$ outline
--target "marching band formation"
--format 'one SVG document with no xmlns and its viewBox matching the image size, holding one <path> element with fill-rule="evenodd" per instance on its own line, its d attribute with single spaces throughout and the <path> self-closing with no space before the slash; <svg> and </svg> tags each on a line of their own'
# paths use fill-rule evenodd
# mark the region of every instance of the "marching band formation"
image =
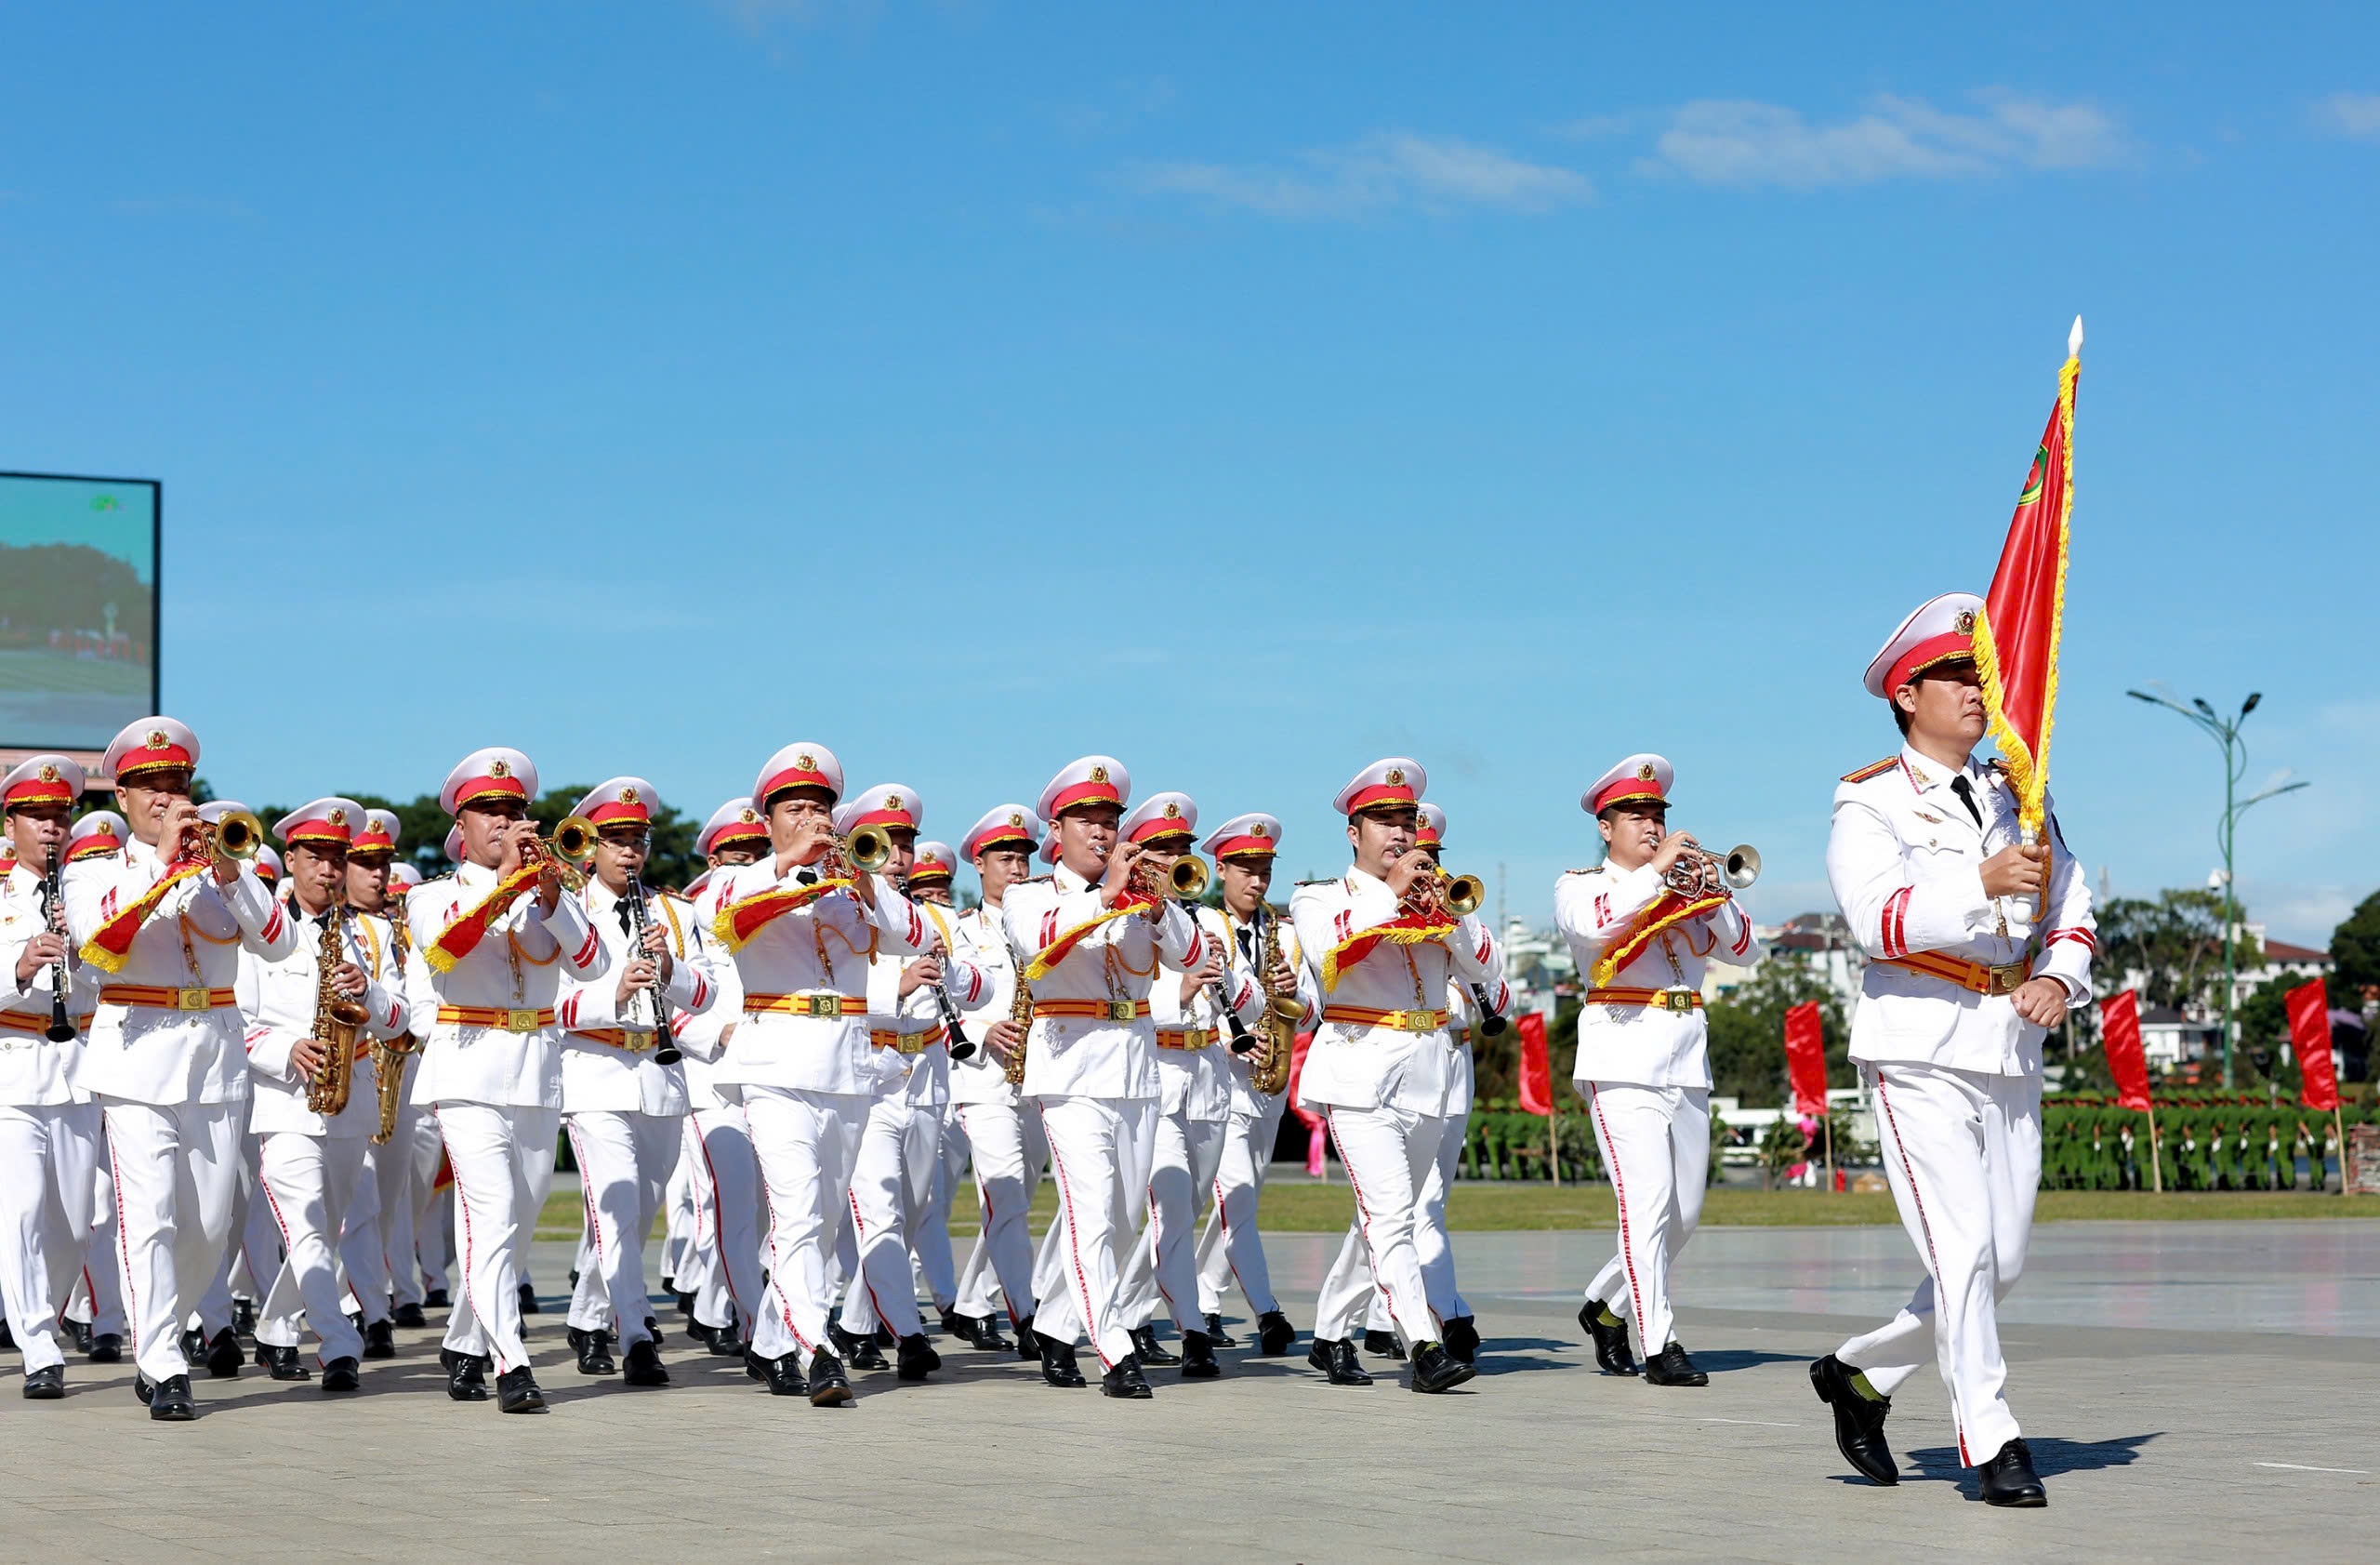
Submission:
<svg viewBox="0 0 2380 1565">
<path fill-rule="evenodd" d="M 1300 1335 L 1268 1276 L 1258 1214 L 1297 1036 L 1311 1033 L 1296 1094 L 1326 1121 L 1357 1201 L 1315 1307 L 1306 1359 L 1330 1385 L 1368 1384 L 1359 1350 L 1403 1360 L 1413 1390 L 1439 1394 L 1473 1379 L 1482 1335 L 1459 1289 L 1445 1206 L 1471 1105 L 1473 1036 L 1501 1030 L 1512 998 L 1474 882 L 1438 866 L 1447 825 L 1414 759 L 1380 759 L 1338 791 L 1352 862 L 1273 903 L 1280 820 L 1241 813 L 1199 837 L 1198 805 L 1178 791 L 1136 797 L 1120 761 L 1091 754 L 1061 767 L 1034 803 L 994 806 L 953 846 L 922 838 L 923 804 L 900 782 L 853 789 L 827 746 L 788 743 L 706 821 L 695 883 L 662 892 L 642 880 L 658 793 L 636 776 L 605 781 L 549 836 L 527 817 L 538 774 L 517 749 L 475 749 L 444 780 L 452 872 L 425 882 L 399 863 L 396 816 L 325 796 L 265 827 L 238 805 L 192 803 L 198 736 L 164 716 L 127 726 L 105 754 L 118 808 L 73 816 L 86 778 L 65 756 L 33 756 L 0 782 L 12 858 L 0 915 L 0 1293 L 33 1400 L 64 1396 L 64 1336 L 96 1362 L 130 1356 L 152 1419 L 194 1418 L 191 1375 L 260 1369 L 341 1394 L 442 1305 L 447 1395 L 519 1414 L 544 1411 L 522 1321 L 537 1306 L 525 1261 L 564 1135 L 584 1187 L 584 1232 L 566 1326 L 579 1373 L 668 1386 L 648 1280 L 663 1275 L 707 1352 L 737 1358 L 770 1394 L 846 1405 L 866 1372 L 924 1381 L 941 1366 L 918 1301 L 920 1278 L 950 1339 L 1037 1362 L 1049 1385 L 1146 1399 L 1153 1368 L 1221 1375 L 1223 1294 L 1239 1289 L 1262 1355 L 1290 1354 Z M 1901 1312 L 1810 1366 L 1845 1458 L 1875 1483 L 1897 1480 L 1884 1421 L 1932 1342 L 1962 1451 L 1994 1504 L 2044 1503 L 2005 1394 L 1994 1306 L 2022 1267 L 2038 1172 L 2042 1038 L 2090 988 L 2090 896 L 2061 839 L 2026 842 L 2000 772 L 1971 758 L 1985 721 L 1969 637 L 1979 599 L 1951 593 L 1912 613 L 1867 670 L 1903 745 L 1837 789 L 1828 873 L 1870 958 L 1850 1048 L 1878 1103 L 1885 1174 L 1925 1274 Z M 1602 1370 L 1665 1387 L 1707 1384 L 1675 1334 L 1670 1269 L 1698 1223 L 1710 1151 L 1705 963 L 1752 964 L 1762 949 L 1733 894 L 1748 877 L 1667 824 L 1672 765 L 1638 753 L 1583 791 L 1605 856 L 1558 882 L 1555 916 L 1585 982 L 1575 1076 L 1618 1196 L 1619 1242 L 1579 1312 Z M 963 1259 L 946 1227 L 952 1189 L 972 1175 L 982 1225 Z M 1037 1245 L 1025 1215 L 1046 1170 L 1057 1214 Z M 980 878 L 978 906 L 953 907 L 961 865 Z"/>
</svg>

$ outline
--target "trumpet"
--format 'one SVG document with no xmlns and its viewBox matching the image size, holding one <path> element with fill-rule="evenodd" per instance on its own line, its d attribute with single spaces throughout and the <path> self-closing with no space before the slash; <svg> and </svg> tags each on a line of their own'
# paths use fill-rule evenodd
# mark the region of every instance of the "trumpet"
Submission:
<svg viewBox="0 0 2380 1565">
<path fill-rule="evenodd" d="M 593 861 L 598 831 L 593 823 L 583 816 L 572 816 L 561 820 L 550 836 L 534 839 L 533 851 L 523 856 L 527 861 L 541 868 L 549 864 L 564 885 L 574 892 L 584 889 L 587 872 Z"/>
<path fill-rule="evenodd" d="M 228 810 L 211 826 L 204 822 L 194 823 L 187 831 L 201 838 L 192 852 L 200 862 L 210 865 L 227 860 L 252 861 L 264 844 L 264 827 L 257 816 L 244 809 Z"/>
<path fill-rule="evenodd" d="M 1458 919 L 1473 914 L 1485 903 L 1485 888 L 1480 877 L 1468 874 L 1449 876 L 1432 860 L 1430 869 L 1410 883 L 1404 907 L 1406 912 L 1449 916 Z M 1402 855 L 1390 855 L 1392 862 Z"/>
<path fill-rule="evenodd" d="M 1692 843 L 1665 874 L 1663 882 L 1679 895 L 1689 897 L 1724 891 L 1729 894 L 1748 888 L 1758 880 L 1762 868 L 1762 855 L 1750 843 L 1740 843 L 1722 855 L 1702 848 L 1699 843 Z"/>
<path fill-rule="evenodd" d="M 861 874 L 874 874 L 891 862 L 893 849 L 889 834 L 880 828 L 863 824 L 848 834 L 830 834 L 827 851 L 816 863 L 821 878 L 850 881 Z"/>
<path fill-rule="evenodd" d="M 1193 855 L 1184 854 L 1175 859 L 1169 870 L 1163 887 L 1156 883 L 1152 865 L 1146 855 L 1135 860 L 1127 890 L 1151 895 L 1195 902 L 1204 895 L 1210 883 L 1210 873 L 1203 862 Z"/>
</svg>

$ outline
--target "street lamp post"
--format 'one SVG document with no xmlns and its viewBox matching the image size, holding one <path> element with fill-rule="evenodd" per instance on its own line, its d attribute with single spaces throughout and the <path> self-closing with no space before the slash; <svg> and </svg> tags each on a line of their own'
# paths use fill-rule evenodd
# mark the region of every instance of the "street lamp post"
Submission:
<svg viewBox="0 0 2380 1565">
<path fill-rule="evenodd" d="M 2223 863 L 2223 903 L 2224 990 L 2222 1043 L 2222 1085 L 2228 1090 L 2234 1085 L 2233 1026 L 2235 986 L 2234 932 L 2238 920 L 2234 862 L 2234 836 L 2238 817 L 2257 802 L 2310 786 L 2307 781 L 2276 781 L 2244 799 L 2239 796 L 2239 786 L 2246 769 L 2246 749 L 2239 735 L 2241 724 L 2261 701 L 2261 692 L 2250 694 L 2234 718 L 2223 719 L 2204 698 L 2194 698 L 2188 708 L 2163 696 L 2136 690 L 2126 691 L 2130 697 L 2175 710 L 2208 735 L 2224 752 L 2226 764 L 2226 805 L 2218 826 L 2218 842 Z"/>
</svg>

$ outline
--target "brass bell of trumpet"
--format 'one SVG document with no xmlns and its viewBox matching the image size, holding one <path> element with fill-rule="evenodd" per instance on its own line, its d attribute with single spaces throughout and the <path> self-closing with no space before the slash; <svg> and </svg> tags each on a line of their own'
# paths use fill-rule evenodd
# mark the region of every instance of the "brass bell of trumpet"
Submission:
<svg viewBox="0 0 2380 1565">
<path fill-rule="evenodd" d="M 1187 901 L 1196 901 L 1204 895 L 1210 882 L 1210 873 L 1205 864 L 1196 857 L 1186 854 L 1175 860 L 1169 873 L 1170 894 L 1175 898 Z"/>
<path fill-rule="evenodd" d="M 1470 873 L 1447 878 L 1442 888 L 1442 901 L 1448 911 L 1458 917 L 1465 917 L 1474 912 L 1484 904 L 1485 887 L 1480 878 Z"/>
<path fill-rule="evenodd" d="M 1691 895 L 1701 888 L 1713 871 L 1731 892 L 1741 891 L 1755 883 L 1762 872 L 1762 855 L 1750 843 L 1740 843 L 1722 855 L 1695 846 L 1680 857 L 1664 878 L 1668 884 L 1682 895 Z"/>
<path fill-rule="evenodd" d="M 550 835 L 542 840 L 559 860 L 583 872 L 593 860 L 599 830 L 591 821 L 583 816 L 572 816 L 562 820 Z"/>
<path fill-rule="evenodd" d="M 881 829 L 871 825 L 861 825 L 838 842 L 838 845 L 845 861 L 857 872 L 872 874 L 883 869 L 892 857 L 893 846 L 888 833 Z"/>
<path fill-rule="evenodd" d="M 255 859 L 264 843 L 264 828 L 257 815 L 243 809 L 226 810 L 209 829 L 205 846 L 211 857 L 242 860 Z"/>
</svg>

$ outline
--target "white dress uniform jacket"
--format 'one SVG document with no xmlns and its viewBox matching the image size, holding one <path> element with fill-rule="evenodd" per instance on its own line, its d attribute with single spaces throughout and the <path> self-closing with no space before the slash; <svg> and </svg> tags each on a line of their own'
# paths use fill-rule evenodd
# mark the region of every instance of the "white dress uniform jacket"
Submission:
<svg viewBox="0 0 2380 1565">
<path fill-rule="evenodd" d="M 298 1041 L 312 1036 L 320 981 L 321 922 L 284 898 L 281 906 L 298 938 L 288 954 L 271 960 L 242 952 L 236 987 L 254 1091 L 249 1129 L 255 1134 L 284 1132 L 344 1138 L 364 1138 L 378 1130 L 377 1098 L 368 1069 L 353 1083 L 346 1108 L 331 1121 L 307 1107 L 308 1079 L 292 1068 L 292 1051 Z M 375 968 L 375 951 L 387 949 L 388 924 L 371 914 L 350 917 L 340 937 L 343 960 L 354 962 L 367 974 L 367 988 L 359 1001 L 368 1016 L 359 1032 L 357 1054 L 360 1062 L 364 1040 L 391 1040 L 408 1029 L 412 1013 L 401 991 L 368 977 Z"/>
<path fill-rule="evenodd" d="M 45 1036 L 52 1013 L 54 968 L 43 963 L 22 988 L 14 983 L 15 967 L 33 939 L 48 929 L 41 896 L 42 875 L 20 863 L 0 879 L 0 1008 L 13 1024 L 0 1029 L 0 1105 L 29 1107 L 90 1101 L 77 1079 L 83 1050 L 82 1037 L 53 1043 Z M 102 972 L 91 963 L 71 959 L 68 1001 L 70 1020 L 86 1025 L 95 1010 Z"/>
<path fill-rule="evenodd" d="M 650 1030 L 654 1015 L 649 998 L 637 998 L 629 1016 L 621 1016 L 617 1001 L 618 974 L 633 955 L 623 922 L 624 900 L 592 878 L 581 896 L 588 921 L 609 956 L 606 970 L 593 981 L 566 977 L 560 988 L 559 1021 L 565 1029 L 561 1054 L 562 1107 L 566 1112 L 606 1110 L 673 1117 L 689 1112 L 690 1095 L 682 1065 L 656 1061 L 654 1049 L 626 1050 L 618 1041 L 631 1029 Z M 665 988 L 677 1029 L 671 1036 L 684 1053 L 683 1024 L 710 1014 L 722 992 L 710 948 L 692 924 L 692 909 L 678 900 L 654 893 L 648 897 L 648 917 L 667 934 L 673 961 Z"/>
<path fill-rule="evenodd" d="M 1451 1031 L 1446 1022 L 1425 1030 L 1408 1030 L 1393 1025 L 1324 1020 L 1317 1025 L 1300 1079 L 1300 1102 L 1307 1107 L 1393 1108 L 1433 1116 L 1449 1114 L 1459 1090 Z M 1324 1016 L 1338 1006 L 1397 1014 L 1443 1010 L 1449 981 L 1494 986 L 1501 982 L 1501 955 L 1485 924 L 1472 914 L 1441 940 L 1408 944 L 1380 943 L 1367 956 L 1339 973 L 1336 987 L 1323 995 Z M 1290 899 L 1298 943 L 1321 989 L 1321 966 L 1329 953 L 1354 935 L 1387 923 L 1398 916 L 1399 900 L 1384 882 L 1354 867 L 1336 880 L 1299 885 Z"/>
<path fill-rule="evenodd" d="M 2010 993 L 1982 994 L 1877 960 L 1937 951 L 1987 966 L 2027 962 L 2030 975 L 2057 977 L 2077 1004 L 2088 1000 L 2096 931 L 2087 885 L 2050 816 L 2052 857 L 2045 919 L 2030 898 L 1989 898 L 1983 893 L 1978 863 L 2021 839 L 2016 802 L 1998 769 L 1969 763 L 1955 773 L 1905 747 L 1897 760 L 1856 773 L 1835 790 L 1828 861 L 1830 882 L 1855 935 L 1870 957 L 1852 1026 L 1848 1056 L 1855 1062 L 1917 1062 L 1990 1075 L 2039 1077 L 2044 1030 L 2016 1015 Z M 1954 785 L 1963 776 L 1980 819 L 1979 826 Z"/>
<path fill-rule="evenodd" d="M 550 914 L 541 911 L 534 884 L 492 922 L 482 938 L 442 974 L 426 956 L 454 924 L 485 902 L 500 882 L 497 870 L 467 862 L 451 874 L 416 886 L 407 896 L 408 920 L 423 956 L 417 965 L 431 1002 L 417 1009 L 413 1030 L 424 1041 L 413 1100 L 425 1104 L 455 1102 L 560 1109 L 562 1028 L 554 1019 L 518 1032 L 508 1026 L 440 1020 L 445 1007 L 541 1013 L 556 1010 L 564 977 L 591 981 L 608 969 L 610 955 L 589 922 L 580 898 L 564 889 Z"/>
<path fill-rule="evenodd" d="M 1051 972 L 1029 983 L 1036 1000 L 1134 1003 L 1149 1001 L 1160 967 L 1178 974 L 1195 965 L 1199 941 L 1189 915 L 1170 899 L 1159 906 L 1155 921 L 1138 912 L 1108 920 L 1087 933 Z M 1038 1097 L 1066 1095 L 1125 1100 L 1154 1099 L 1159 1094 L 1151 1020 L 1050 1016 L 1036 1018 L 1029 1036 L 1025 1094 Z M 1099 888 L 1061 863 L 1052 875 L 1009 887 L 1001 906 L 1009 936 L 1028 958 L 1106 912 Z"/>
<path fill-rule="evenodd" d="M 684 1057 L 681 1065 L 691 1109 L 695 1112 L 741 1107 L 732 1087 L 723 1093 L 714 1076 L 743 1018 L 744 989 L 739 966 L 711 934 L 717 905 L 707 885 L 694 900 L 670 898 L 676 910 L 700 943 L 707 963 L 704 973 L 716 990 L 711 1003 L 704 1012 L 681 1016 L 676 1040 Z"/>
<path fill-rule="evenodd" d="M 886 1080 L 900 1073 L 899 1056 L 871 1048 L 866 1015 L 822 1015 L 758 1008 L 768 995 L 831 997 L 866 1003 L 871 956 L 879 951 L 901 955 L 922 954 L 930 927 L 920 913 L 881 874 L 872 878 L 876 905 L 872 915 L 849 891 L 836 891 L 765 922 L 734 954 L 747 1009 L 712 1078 L 716 1083 L 846 1094 L 874 1094 Z M 717 906 L 724 910 L 758 895 L 815 883 L 815 876 L 803 868 L 779 879 L 772 855 L 751 865 L 719 871 L 714 878 Z"/>
<path fill-rule="evenodd" d="M 234 1103 L 250 1096 L 250 1074 L 237 1006 L 188 1011 L 101 1002 L 86 1037 L 77 1084 L 92 1094 L 155 1105 Z M 174 885 L 139 928 L 122 968 L 103 979 L 104 984 L 171 988 L 232 989 L 236 981 L 240 948 L 274 959 L 289 952 L 297 935 L 271 894 L 245 865 L 229 885 L 218 884 L 211 870 L 201 870 Z M 79 948 L 115 914 L 149 890 L 166 869 L 155 849 L 133 839 L 119 856 L 86 858 L 63 869 L 70 940 Z"/>
<path fill-rule="evenodd" d="M 1677 1012 L 1657 1004 L 1589 1002 L 1580 1009 L 1575 1080 L 1708 1089 L 1712 1084 L 1707 1056 L 1707 1021 L 1700 1007 Z M 1666 928 L 1611 975 L 1607 987 L 1658 991 L 1683 988 L 1699 995 L 1712 960 L 1749 968 L 1765 953 L 1740 907 L 1731 898 L 1715 908 Z M 1589 978 L 1608 950 L 1628 936 L 1664 892 L 1662 878 L 1648 865 L 1626 871 L 1607 864 L 1562 875 L 1555 887 L 1555 922 L 1567 942 L 1582 980 Z"/>
<path fill-rule="evenodd" d="M 1014 1001 L 1016 965 L 1003 923 L 985 908 L 978 908 L 948 916 L 953 949 L 978 976 L 981 988 L 970 993 L 952 990 L 969 1036 L 978 1047 L 966 1060 L 950 1062 L 947 1094 L 952 1104 L 995 1103 L 1014 1106 L 1020 1099 L 1019 1088 L 1006 1081 L 1005 1064 L 984 1044 L 990 1027 L 1009 1018 Z"/>
<path fill-rule="evenodd" d="M 1276 918 L 1276 934 L 1282 956 L 1297 983 L 1297 997 L 1307 1008 L 1296 1029 L 1302 1031 L 1318 1025 L 1322 1004 L 1318 968 L 1307 963 L 1292 920 Z M 1232 1055 L 1229 1062 L 1232 1110 L 1235 1115 L 1253 1118 L 1273 1115 L 1280 1107 L 1287 1094 L 1258 1094 L 1251 1084 L 1252 1066 L 1248 1056 Z M 1253 925 L 1241 923 L 1226 911 L 1223 916 L 1227 930 L 1227 956 L 1237 973 L 1261 986 L 1263 948 Z M 1269 1161 L 1272 1147 L 1269 1141 L 1263 1147 L 1263 1160 Z"/>
<path fill-rule="evenodd" d="M 1204 986 L 1184 1004 L 1179 979 L 1155 984 L 1151 993 L 1153 1018 L 1159 1032 L 1200 1030 L 1212 1035 L 1207 1045 L 1194 1050 L 1159 1048 L 1156 1053 L 1161 1113 L 1203 1121 L 1224 1120 L 1231 1107 L 1235 1074 L 1228 1041 L 1231 1033 L 1211 990 L 1223 988 L 1243 1026 L 1253 1031 L 1264 1015 L 1267 1001 L 1260 984 L 1235 962 L 1234 934 L 1226 915 L 1219 909 L 1200 907 L 1192 914 L 1201 935 L 1211 935 L 1223 942 L 1227 960 L 1225 972 L 1212 986 Z"/>
<path fill-rule="evenodd" d="M 871 964 L 868 982 L 869 1028 L 872 1046 L 879 1032 L 909 1038 L 936 1032 L 945 1027 L 937 994 L 932 985 L 921 985 L 905 998 L 898 993 L 902 972 L 916 957 L 879 953 Z M 879 1092 L 898 1094 L 911 1106 L 938 1108 L 950 1102 L 951 1063 L 946 1038 L 911 1054 L 893 1048 L 879 1048 L 889 1073 Z M 955 913 L 921 900 L 911 905 L 944 945 L 944 984 L 961 1014 L 990 991 L 991 981 L 959 950 Z M 984 1052 L 977 1037 L 977 1054 Z"/>
</svg>

